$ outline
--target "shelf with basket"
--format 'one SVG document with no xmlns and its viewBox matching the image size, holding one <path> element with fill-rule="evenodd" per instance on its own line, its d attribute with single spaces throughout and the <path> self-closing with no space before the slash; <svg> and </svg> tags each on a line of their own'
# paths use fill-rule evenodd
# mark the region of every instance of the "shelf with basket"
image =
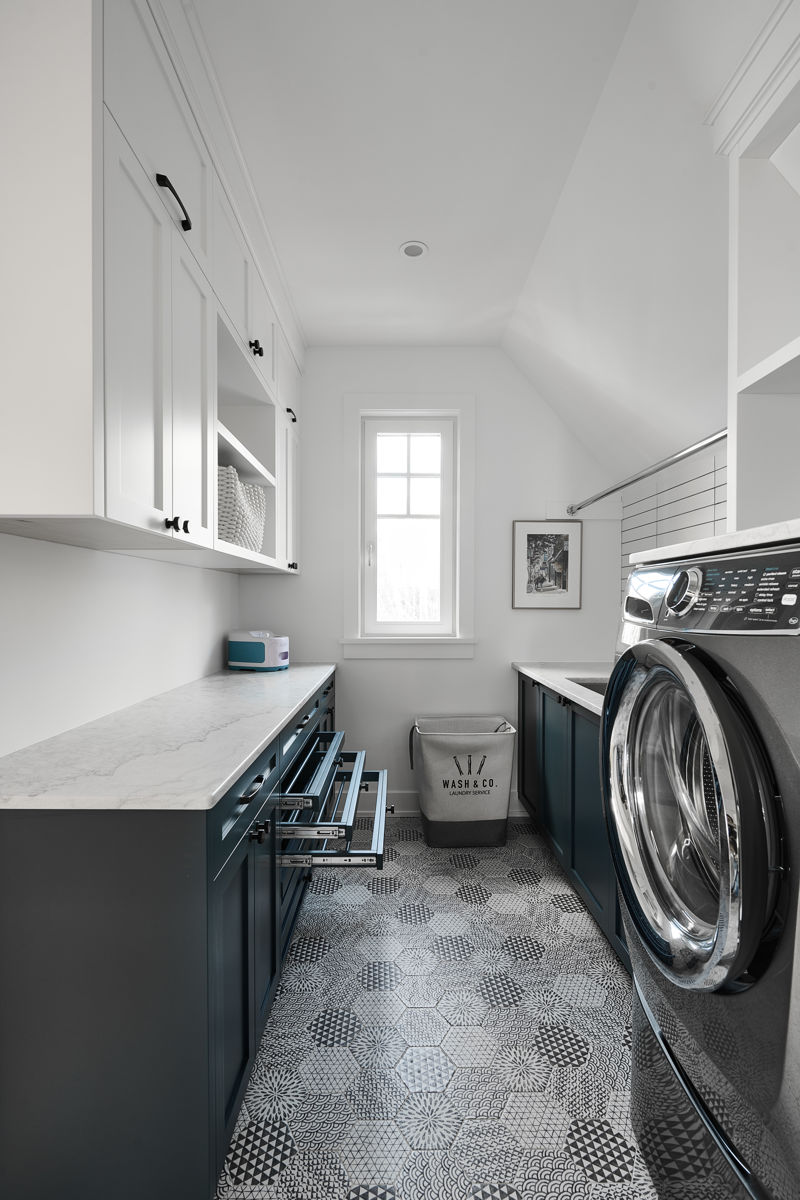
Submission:
<svg viewBox="0 0 800 1200">
<path fill-rule="evenodd" d="M 218 365 L 216 438 L 218 466 L 216 540 L 217 546 L 241 557 L 251 556 L 274 563 L 276 554 L 276 411 L 274 401 L 250 362 L 244 355 L 238 342 L 223 316 L 219 313 L 217 324 L 217 361 Z"/>
</svg>

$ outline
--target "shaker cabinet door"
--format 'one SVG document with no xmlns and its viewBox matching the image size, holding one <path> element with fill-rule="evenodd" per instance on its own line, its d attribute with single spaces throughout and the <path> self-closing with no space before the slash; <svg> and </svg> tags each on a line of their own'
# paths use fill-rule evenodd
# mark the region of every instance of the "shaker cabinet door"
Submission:
<svg viewBox="0 0 800 1200">
<path fill-rule="evenodd" d="M 568 867 L 571 859 L 572 818 L 569 765 L 570 710 L 554 694 L 542 689 L 540 713 L 540 791 L 538 805 L 538 818 L 552 840 L 553 847 L 562 866 Z"/>
<path fill-rule="evenodd" d="M 601 796 L 599 740 L 600 719 L 573 709 L 572 716 L 573 725 L 571 746 L 573 791 L 573 870 L 583 887 L 584 896 L 594 917 L 604 928 L 613 924 L 614 916 L 612 911 L 615 893 L 613 867 L 609 849 Z"/>
<path fill-rule="evenodd" d="M 143 168 L 170 219 L 204 270 L 209 272 L 211 168 L 209 154 L 145 0 L 106 0 L 104 11 L 104 99 Z M 157 175 L 170 182 L 158 186 Z M 188 219 L 190 228 L 182 224 Z"/>
<path fill-rule="evenodd" d="M 277 984 L 280 967 L 278 932 L 279 893 L 276 860 L 276 843 L 277 809 L 273 806 L 264 820 L 266 835 L 263 842 L 255 842 L 253 848 L 253 940 L 254 1014 L 256 1044 L 263 1029 Z"/>
<path fill-rule="evenodd" d="M 180 517 L 178 537 L 193 543 L 212 546 L 215 483 L 214 400 L 216 344 L 215 306 L 211 287 L 181 238 L 175 237 L 173 241 L 172 284 L 172 514 Z"/>
<path fill-rule="evenodd" d="M 219 178 L 215 175 L 213 179 L 213 221 L 214 235 L 212 269 L 212 280 L 215 292 L 233 327 L 242 342 L 246 343 L 251 322 L 250 317 L 252 261 L 236 217 Z"/>
<path fill-rule="evenodd" d="M 174 538 L 210 547 L 212 543 L 215 494 L 214 390 L 216 345 L 215 304 L 211 287 L 182 237 L 175 232 L 158 196 L 110 114 L 105 115 L 105 410 L 106 516 L 121 522 L 167 535 L 170 521 Z"/>
<path fill-rule="evenodd" d="M 172 498 L 171 344 L 170 331 L 171 223 L 167 212 L 111 116 L 105 113 L 105 222 L 104 227 L 106 516 L 145 529 L 162 530 Z"/>
<path fill-rule="evenodd" d="M 252 1016 L 253 972 L 253 923 L 252 902 L 253 856 L 246 835 L 212 886 L 210 896 L 210 915 L 211 1043 L 214 1059 L 214 1100 L 217 1161 L 215 1172 L 219 1171 L 232 1134 L 251 1066 L 255 1046 Z"/>
</svg>

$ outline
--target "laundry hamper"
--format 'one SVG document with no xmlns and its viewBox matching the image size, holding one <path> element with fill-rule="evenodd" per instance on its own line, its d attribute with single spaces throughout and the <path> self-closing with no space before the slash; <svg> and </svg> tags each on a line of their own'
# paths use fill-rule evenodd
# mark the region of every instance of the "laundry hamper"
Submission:
<svg viewBox="0 0 800 1200">
<path fill-rule="evenodd" d="M 410 762 L 417 780 L 423 829 L 428 845 L 441 847 L 488 846 L 505 844 L 506 836 L 511 778 L 516 729 L 501 716 L 417 718 L 409 733 Z"/>
</svg>

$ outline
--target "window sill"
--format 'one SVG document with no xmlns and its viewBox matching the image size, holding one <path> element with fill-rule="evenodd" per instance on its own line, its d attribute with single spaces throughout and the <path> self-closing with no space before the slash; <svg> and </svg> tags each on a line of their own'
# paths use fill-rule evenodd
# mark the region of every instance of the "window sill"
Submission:
<svg viewBox="0 0 800 1200">
<path fill-rule="evenodd" d="M 454 637 L 363 637 L 341 639 L 343 659 L 470 659 L 474 657 L 475 639 Z"/>
</svg>

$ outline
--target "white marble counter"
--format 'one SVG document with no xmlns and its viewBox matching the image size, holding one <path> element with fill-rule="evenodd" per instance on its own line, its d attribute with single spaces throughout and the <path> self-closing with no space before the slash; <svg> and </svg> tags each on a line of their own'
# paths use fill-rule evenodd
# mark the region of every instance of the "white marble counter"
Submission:
<svg viewBox="0 0 800 1200">
<path fill-rule="evenodd" d="M 588 679 L 605 682 L 609 677 L 613 664 L 609 662 L 529 663 L 514 662 L 512 666 L 520 673 L 550 688 L 554 691 L 597 715 L 601 715 L 603 695 L 574 681 L 581 679 Z"/>
<path fill-rule="evenodd" d="M 653 549 L 632 552 L 629 556 L 629 562 L 633 565 L 655 562 L 663 562 L 690 557 L 696 557 L 788 542 L 800 542 L 800 518 L 718 535 L 702 539 L 663 546 Z"/>
<path fill-rule="evenodd" d="M 209 810 L 334 672 L 334 665 L 292 665 L 285 671 L 272 673 L 224 672 L 195 681 L 0 758 L 0 809 L 72 809 Z"/>
</svg>

